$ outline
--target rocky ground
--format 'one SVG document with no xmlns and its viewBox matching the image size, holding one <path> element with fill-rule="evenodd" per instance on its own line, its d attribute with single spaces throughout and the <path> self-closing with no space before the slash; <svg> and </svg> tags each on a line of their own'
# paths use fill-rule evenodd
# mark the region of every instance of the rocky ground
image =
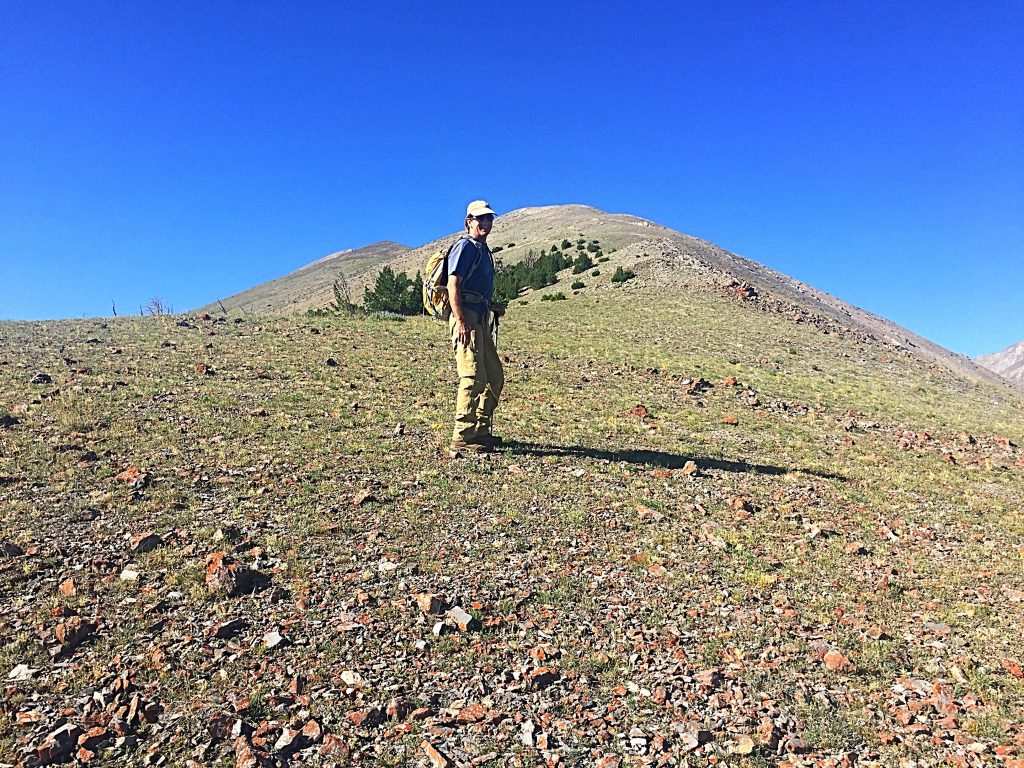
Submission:
<svg viewBox="0 0 1024 768">
<path fill-rule="evenodd" d="M 442 330 L 426 321 L 191 316 L 0 325 L 0 672 L 4 677 L 0 764 L 214 765 L 831 766 L 1024 765 L 1024 547 L 1024 417 L 1018 396 L 915 364 L 859 337 L 749 306 L 727 292 L 629 310 L 622 291 L 595 304 L 585 297 L 513 306 L 501 340 L 509 384 L 501 425 L 507 444 L 488 458 L 452 459 L 445 453 L 452 378 Z"/>
</svg>

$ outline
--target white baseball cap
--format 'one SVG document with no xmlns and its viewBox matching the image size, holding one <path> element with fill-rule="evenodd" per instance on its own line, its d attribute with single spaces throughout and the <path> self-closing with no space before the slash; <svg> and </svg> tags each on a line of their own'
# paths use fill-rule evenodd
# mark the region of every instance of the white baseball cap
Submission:
<svg viewBox="0 0 1024 768">
<path fill-rule="evenodd" d="M 491 215 L 497 215 L 495 211 L 491 209 L 488 202 L 483 200 L 476 200 L 469 203 L 467 207 L 467 216 L 477 217 L 490 214 Z"/>
</svg>

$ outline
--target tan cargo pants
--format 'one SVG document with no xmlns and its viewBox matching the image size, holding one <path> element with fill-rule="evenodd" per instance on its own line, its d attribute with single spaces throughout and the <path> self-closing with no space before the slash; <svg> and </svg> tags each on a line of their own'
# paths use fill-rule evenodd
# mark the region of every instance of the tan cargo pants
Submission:
<svg viewBox="0 0 1024 768">
<path fill-rule="evenodd" d="M 493 416 L 504 384 L 504 371 L 490 330 L 490 313 L 480 314 L 470 310 L 463 310 L 465 321 L 471 332 L 471 341 L 468 347 L 456 340 L 454 315 L 449 318 L 449 332 L 454 350 L 459 380 L 456 401 L 453 440 L 471 441 L 478 435 L 490 434 Z"/>
</svg>

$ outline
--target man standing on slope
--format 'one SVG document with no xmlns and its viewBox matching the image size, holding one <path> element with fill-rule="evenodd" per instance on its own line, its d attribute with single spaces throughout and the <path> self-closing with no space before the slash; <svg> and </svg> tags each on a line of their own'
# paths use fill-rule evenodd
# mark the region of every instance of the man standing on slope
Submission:
<svg viewBox="0 0 1024 768">
<path fill-rule="evenodd" d="M 493 303 L 495 272 L 493 257 L 486 243 L 496 214 L 485 200 L 477 200 L 468 204 L 465 222 L 466 234 L 453 246 L 448 255 L 448 297 L 450 309 L 449 328 L 455 355 L 459 381 L 456 400 L 455 421 L 451 450 L 453 454 L 465 451 L 481 453 L 491 451 L 502 439 L 492 433 L 493 417 L 504 383 L 504 371 L 491 333 L 492 325 L 506 311 L 503 305 Z"/>
</svg>

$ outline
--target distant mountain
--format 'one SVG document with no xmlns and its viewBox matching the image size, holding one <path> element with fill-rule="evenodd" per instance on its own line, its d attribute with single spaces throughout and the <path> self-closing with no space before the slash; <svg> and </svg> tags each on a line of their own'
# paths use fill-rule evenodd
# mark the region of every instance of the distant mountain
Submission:
<svg viewBox="0 0 1024 768">
<path fill-rule="evenodd" d="M 854 334 L 867 343 L 884 347 L 888 354 L 905 354 L 971 378 L 1006 385 L 1006 380 L 966 357 L 944 348 L 888 320 L 848 304 L 835 297 L 712 244 L 633 215 L 606 213 L 583 204 L 522 208 L 497 217 L 489 242 L 498 260 L 508 264 L 538 256 L 541 250 L 570 241 L 566 250 L 575 254 L 578 241 L 598 241 L 609 262 L 598 265 L 606 278 L 620 265 L 635 271 L 639 279 L 630 281 L 628 290 L 647 293 L 672 291 L 728 293 L 767 312 L 788 316 L 793 323 L 809 323 L 830 334 Z M 343 274 L 349 286 L 351 298 L 357 303 L 385 264 L 410 276 L 421 270 L 428 255 L 454 241 L 461 233 L 456 231 L 413 249 L 388 241 L 327 256 L 291 274 L 254 287 L 220 302 L 227 309 L 286 314 L 327 307 L 334 299 L 332 284 Z M 590 279 L 587 291 L 602 290 L 612 287 Z M 214 312 L 220 308 L 215 302 L 201 309 Z M 1024 381 L 1014 379 L 1014 385 L 1024 389 Z"/>
<path fill-rule="evenodd" d="M 410 250 L 407 246 L 387 240 L 359 248 L 335 252 L 289 274 L 251 288 L 201 307 L 198 311 L 240 310 L 254 313 L 281 314 L 304 311 L 311 308 L 324 306 L 334 299 L 333 284 L 340 276 L 359 273 L 396 258 Z M 359 294 L 351 294 L 354 301 L 361 299 L 361 288 Z"/>
<path fill-rule="evenodd" d="M 999 374 L 1008 380 L 1024 386 L 1024 339 L 1000 352 L 982 355 L 975 358 L 975 362 Z"/>
</svg>

